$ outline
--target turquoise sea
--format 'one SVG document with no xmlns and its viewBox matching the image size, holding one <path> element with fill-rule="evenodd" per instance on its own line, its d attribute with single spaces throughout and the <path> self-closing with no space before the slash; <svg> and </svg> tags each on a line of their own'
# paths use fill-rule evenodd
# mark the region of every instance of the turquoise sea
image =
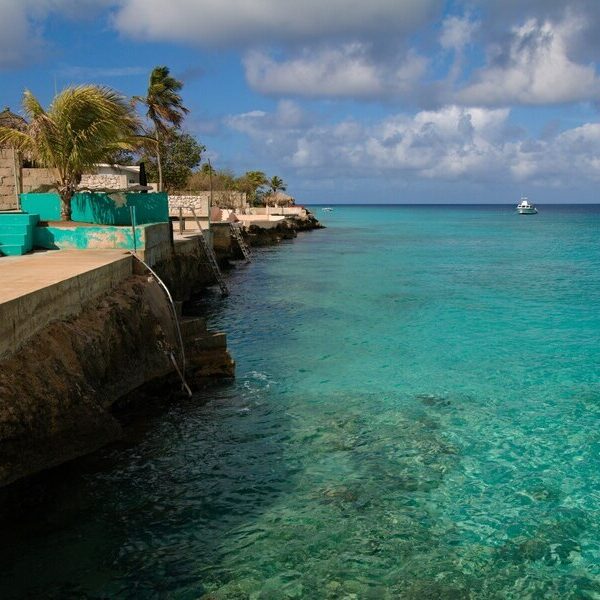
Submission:
<svg viewBox="0 0 600 600">
<path fill-rule="evenodd" d="M 254 262 L 231 273 L 232 296 L 202 302 L 211 327 L 227 331 L 239 375 L 234 383 L 217 385 L 189 400 L 172 402 L 133 421 L 126 440 L 31 483 L 31 501 L 20 518 L 3 525 L 0 584 L 1 598 L 312 599 L 489 599 L 600 599 L 600 206 L 541 206 L 537 216 L 517 216 L 512 206 L 338 206 L 331 214 L 314 209 L 328 229 L 300 235 L 295 241 L 255 252 Z"/>
</svg>

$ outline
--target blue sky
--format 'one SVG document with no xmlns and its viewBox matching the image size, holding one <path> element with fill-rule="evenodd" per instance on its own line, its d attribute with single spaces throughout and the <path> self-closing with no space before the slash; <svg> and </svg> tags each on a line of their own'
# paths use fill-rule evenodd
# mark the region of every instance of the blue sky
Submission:
<svg viewBox="0 0 600 600">
<path fill-rule="evenodd" d="M 149 72 L 155 65 L 166 65 L 184 82 L 183 97 L 191 112 L 184 127 L 206 145 L 214 166 L 241 172 L 257 169 L 285 178 L 290 193 L 303 203 L 368 202 L 515 202 L 523 192 L 536 202 L 595 202 L 600 181 L 600 78 L 597 61 L 600 50 L 600 3 L 596 0 L 357 0 L 167 0 L 0 0 L 0 104 L 18 110 L 23 89 L 28 87 L 46 104 L 58 87 L 87 82 L 106 84 L 129 96 L 144 94 Z"/>
</svg>

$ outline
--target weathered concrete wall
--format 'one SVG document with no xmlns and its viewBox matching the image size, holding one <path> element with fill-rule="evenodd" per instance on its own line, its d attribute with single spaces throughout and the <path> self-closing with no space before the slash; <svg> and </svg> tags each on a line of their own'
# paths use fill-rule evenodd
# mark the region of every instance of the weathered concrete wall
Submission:
<svg viewBox="0 0 600 600">
<path fill-rule="evenodd" d="M 90 452 L 121 435 L 121 426 L 111 413 L 111 407 L 130 398 L 133 391 L 154 381 L 169 382 L 169 390 L 180 389 L 172 361 L 172 355 L 181 364 L 181 355 L 174 319 L 165 294 L 141 263 L 129 255 L 102 268 L 95 269 L 0 304 L 0 487 L 25 476 Z M 186 381 L 193 389 L 216 377 L 233 377 L 235 366 L 228 352 L 225 335 L 208 331 L 204 319 L 183 318 L 181 325 L 187 362 Z M 154 266 L 169 288 L 174 298 L 183 301 L 213 280 L 197 238 L 178 241 Z"/>
<path fill-rule="evenodd" d="M 171 254 L 170 229 L 170 223 L 155 223 L 134 227 L 99 225 L 83 226 L 79 225 L 41 226 L 36 227 L 34 233 L 34 244 L 36 248 L 57 249 L 75 249 L 79 250 L 100 249 L 112 249 L 135 250 L 151 265 Z"/>
<path fill-rule="evenodd" d="M 238 227 L 238 225 L 233 225 L 229 223 L 212 223 L 211 230 L 213 234 L 213 247 L 218 260 L 221 265 L 226 265 L 229 260 L 244 260 L 245 258 L 239 243 L 236 238 L 232 235 L 232 227 Z M 242 227 L 239 228 L 240 235 L 242 235 Z"/>
<path fill-rule="evenodd" d="M 100 189 L 104 188 L 113 189 L 124 189 L 139 182 L 139 173 L 117 172 L 113 173 L 105 172 L 99 169 L 100 172 L 92 174 L 84 174 L 80 185 L 82 188 L 93 189 Z M 22 184 L 22 192 L 27 193 L 36 192 L 41 188 L 53 185 L 56 181 L 56 174 L 52 169 L 42 168 L 24 168 L 21 170 Z"/>
<path fill-rule="evenodd" d="M 15 157 L 13 149 L 0 149 L 0 210 L 13 210 L 17 208 L 17 201 L 15 185 Z"/>
<path fill-rule="evenodd" d="M 175 300 L 186 300 L 198 293 L 205 287 L 214 283 L 214 277 L 208 265 L 206 256 L 198 240 L 193 237 L 188 239 L 175 241 L 174 253 L 167 257 L 154 263 L 153 268 L 165 283 L 169 289 Z"/>
<path fill-rule="evenodd" d="M 198 218 L 205 218 L 208 216 L 209 196 L 183 195 L 178 195 L 176 196 L 169 194 L 169 215 L 173 217 L 179 216 L 181 210 L 182 217 L 192 217 L 193 213 L 190 207 L 193 208 Z"/>
<path fill-rule="evenodd" d="M 233 246 L 231 232 L 231 225 L 228 223 L 212 223 L 211 228 L 213 235 L 213 247 L 215 251 L 220 254 L 229 254 L 231 251 Z"/>
<path fill-rule="evenodd" d="M 53 321 L 70 317 L 79 314 L 87 303 L 110 290 L 132 274 L 133 259 L 130 255 L 74 277 L 70 277 L 0 304 L 0 358 L 19 349 L 31 338 Z"/>
</svg>

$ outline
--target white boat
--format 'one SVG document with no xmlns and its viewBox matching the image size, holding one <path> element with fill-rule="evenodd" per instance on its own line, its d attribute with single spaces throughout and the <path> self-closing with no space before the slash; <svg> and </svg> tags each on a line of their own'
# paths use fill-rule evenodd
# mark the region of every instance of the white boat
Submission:
<svg viewBox="0 0 600 600">
<path fill-rule="evenodd" d="M 535 206 L 530 203 L 527 198 L 522 196 L 520 202 L 517 206 L 517 212 L 520 214 L 535 214 L 538 212 Z"/>
<path fill-rule="evenodd" d="M 333 208 L 329 207 L 324 207 L 320 210 L 327 212 L 332 212 L 333 210 Z"/>
</svg>

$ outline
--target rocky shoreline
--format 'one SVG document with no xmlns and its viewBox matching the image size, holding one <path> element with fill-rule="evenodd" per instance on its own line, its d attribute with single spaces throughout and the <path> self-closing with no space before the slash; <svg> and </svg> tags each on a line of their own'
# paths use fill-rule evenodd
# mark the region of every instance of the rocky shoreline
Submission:
<svg viewBox="0 0 600 600">
<path fill-rule="evenodd" d="M 299 232 L 325 228 L 308 209 L 305 217 L 298 217 L 291 219 L 286 219 L 282 221 L 274 228 L 266 229 L 256 225 L 251 225 L 244 233 L 245 239 L 249 246 L 257 247 L 275 245 L 283 240 L 295 238 Z"/>
<path fill-rule="evenodd" d="M 149 389 L 180 393 L 182 385 L 173 363 L 183 364 L 178 333 L 166 296 L 155 280 L 140 268 L 118 286 L 87 306 L 75 317 L 53 321 L 14 353 L 0 360 L 0 487 L 94 451 L 122 436 L 122 427 L 115 412 Z M 227 349 L 225 333 L 209 331 L 203 318 L 180 316 L 179 322 L 186 362 L 185 381 L 193 390 L 219 379 L 234 377 L 235 364 Z M 199 248 L 197 253 L 175 254 L 154 267 L 180 306 L 213 282 L 206 260 Z M 249 228 L 245 235 L 248 244 L 254 246 L 272 245 L 296 237 L 298 231 L 306 231 L 322 227 L 314 216 L 306 219 L 287 219 L 273 229 Z M 238 260 L 239 252 L 231 246 L 228 251 L 218 253 L 220 260 Z"/>
</svg>

